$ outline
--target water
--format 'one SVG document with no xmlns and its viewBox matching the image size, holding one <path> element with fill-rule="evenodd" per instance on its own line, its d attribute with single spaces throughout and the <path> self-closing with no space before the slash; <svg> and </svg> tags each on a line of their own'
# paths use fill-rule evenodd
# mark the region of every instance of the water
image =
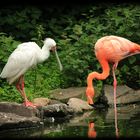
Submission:
<svg viewBox="0 0 140 140">
<path fill-rule="evenodd" d="M 114 112 L 113 108 L 110 108 L 106 111 L 100 110 L 94 110 L 89 112 L 85 112 L 85 113 L 72 118 L 71 119 L 66 121 L 60 122 L 55 121 L 51 123 L 46 122 L 44 126 L 40 128 L 25 129 L 13 130 L 9 130 L 1 131 L 0 134 L 0 138 L 2 137 L 19 138 L 53 138 L 78 137 L 86 138 L 90 137 L 94 138 L 105 137 L 117 137 L 115 127 Z M 118 119 L 117 121 L 118 133 L 119 137 L 140 137 L 140 109 L 139 111 L 140 105 L 128 105 L 130 106 L 121 107 L 117 107 L 117 115 Z"/>
</svg>

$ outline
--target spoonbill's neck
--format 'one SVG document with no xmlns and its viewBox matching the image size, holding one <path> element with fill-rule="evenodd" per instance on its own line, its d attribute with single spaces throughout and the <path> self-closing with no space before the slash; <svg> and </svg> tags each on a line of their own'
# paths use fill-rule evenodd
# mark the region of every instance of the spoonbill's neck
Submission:
<svg viewBox="0 0 140 140">
<path fill-rule="evenodd" d="M 41 50 L 40 58 L 40 62 L 42 62 L 46 60 L 50 55 L 49 45 L 45 44 L 44 44 Z"/>
</svg>

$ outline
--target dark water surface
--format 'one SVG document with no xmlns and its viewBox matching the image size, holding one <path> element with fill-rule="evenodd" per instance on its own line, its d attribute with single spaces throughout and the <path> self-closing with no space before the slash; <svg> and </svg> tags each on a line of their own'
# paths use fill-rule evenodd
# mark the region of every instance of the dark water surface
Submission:
<svg viewBox="0 0 140 140">
<path fill-rule="evenodd" d="M 89 112 L 85 112 L 85 113 L 72 118 L 71 119 L 66 121 L 60 122 L 55 121 L 50 123 L 46 122 L 44 126 L 40 128 L 24 129 L 14 130 L 10 130 L 0 131 L 0 138 L 4 137 L 17 138 L 55 138 L 76 137 L 88 138 L 109 137 L 117 137 L 116 134 L 114 116 L 114 112 L 113 108 L 109 108 L 107 111 L 103 110 L 99 111 L 100 110 L 94 110 Z M 123 107 L 117 107 L 117 115 L 118 119 L 117 121 L 118 133 L 119 137 L 140 137 L 140 105 L 138 105 L 132 104 L 134 105 L 130 105 Z"/>
</svg>

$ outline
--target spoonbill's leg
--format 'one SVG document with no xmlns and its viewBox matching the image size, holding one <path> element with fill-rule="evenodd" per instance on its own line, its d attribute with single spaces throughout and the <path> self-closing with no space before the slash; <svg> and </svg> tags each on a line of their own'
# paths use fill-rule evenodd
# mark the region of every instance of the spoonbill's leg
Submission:
<svg viewBox="0 0 140 140">
<path fill-rule="evenodd" d="M 37 106 L 33 105 L 33 103 L 28 100 L 24 89 L 24 79 L 23 74 L 19 79 L 16 85 L 16 86 L 24 100 L 24 105 L 28 107 L 29 106 L 36 108 L 35 107 Z"/>
<path fill-rule="evenodd" d="M 113 70 L 113 75 L 114 83 L 113 81 L 114 91 L 114 107 L 115 119 L 115 123 L 116 135 L 118 138 L 118 133 L 117 120 L 117 113 L 116 100 L 116 92 L 117 82 L 115 74 L 115 70 L 117 67 L 118 63 L 116 63 L 113 65 L 112 72 Z"/>
<path fill-rule="evenodd" d="M 23 98 L 25 98 L 24 97 L 21 87 L 21 77 L 20 77 L 17 82 L 16 85 L 17 90 L 18 90 Z M 24 100 L 25 100 L 26 99 L 24 99 Z"/>
</svg>

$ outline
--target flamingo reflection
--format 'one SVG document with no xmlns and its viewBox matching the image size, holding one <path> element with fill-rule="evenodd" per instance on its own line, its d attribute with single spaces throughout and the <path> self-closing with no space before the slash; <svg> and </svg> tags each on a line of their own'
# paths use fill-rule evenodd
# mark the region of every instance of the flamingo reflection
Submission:
<svg viewBox="0 0 140 140">
<path fill-rule="evenodd" d="M 95 127 L 94 122 L 90 122 L 88 126 L 89 127 L 88 132 L 88 137 L 91 138 L 95 138 L 97 134 L 94 127 L 94 125 Z"/>
</svg>

